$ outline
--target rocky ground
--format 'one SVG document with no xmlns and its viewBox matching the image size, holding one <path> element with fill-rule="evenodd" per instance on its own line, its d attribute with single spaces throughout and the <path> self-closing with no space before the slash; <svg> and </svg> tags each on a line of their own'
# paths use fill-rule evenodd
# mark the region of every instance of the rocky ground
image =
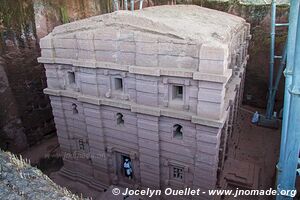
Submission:
<svg viewBox="0 0 300 200">
<path fill-rule="evenodd" d="M 40 199 L 47 200 L 51 200 L 55 199 L 60 200 L 79 200 L 84 198 L 76 196 L 66 189 L 61 187 L 56 184 L 38 169 L 31 166 L 29 162 L 25 159 L 19 158 L 11 153 L 0 151 L 0 199 L 3 200 L 7 199 L 8 200 L 14 199 L 15 200 L 23 199 L 40 200 Z"/>
</svg>

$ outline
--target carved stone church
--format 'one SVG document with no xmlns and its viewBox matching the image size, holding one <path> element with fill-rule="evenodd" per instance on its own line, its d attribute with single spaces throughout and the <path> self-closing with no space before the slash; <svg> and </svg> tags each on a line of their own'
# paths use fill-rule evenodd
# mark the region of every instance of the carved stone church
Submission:
<svg viewBox="0 0 300 200">
<path fill-rule="evenodd" d="M 64 156 L 64 166 L 60 173 L 72 180 L 82 182 L 100 191 L 112 184 L 126 187 L 155 188 L 199 188 L 203 190 L 215 188 L 227 154 L 227 143 L 230 139 L 237 110 L 242 98 L 246 64 L 248 56 L 247 51 L 250 35 L 249 25 L 242 18 L 218 11 L 196 6 L 177 5 L 152 7 L 137 11 L 119 11 L 74 22 L 56 27 L 52 33 L 40 40 L 42 54 L 38 61 L 45 66 L 48 85 L 44 92 L 50 96 L 61 151 L 68 156 Z M 124 167 L 125 160 L 129 160 L 132 171 L 130 179 L 126 174 Z"/>
</svg>

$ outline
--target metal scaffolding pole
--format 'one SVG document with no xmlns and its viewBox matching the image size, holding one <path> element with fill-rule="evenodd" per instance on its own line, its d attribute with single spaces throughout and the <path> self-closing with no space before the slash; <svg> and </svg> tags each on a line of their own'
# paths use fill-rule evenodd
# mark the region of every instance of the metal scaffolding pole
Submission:
<svg viewBox="0 0 300 200">
<path fill-rule="evenodd" d="M 270 45 L 270 52 L 269 73 L 269 89 L 267 106 L 266 113 L 266 119 L 267 119 L 271 120 L 272 118 L 274 107 L 276 93 L 278 89 L 279 83 L 283 70 L 285 66 L 286 54 L 286 44 L 283 51 L 283 52 L 281 56 L 275 55 L 275 49 L 276 31 L 276 27 L 289 26 L 289 23 L 276 23 L 276 0 L 272 0 L 271 9 L 271 23 L 270 40 L 271 38 Z M 274 69 L 275 59 L 280 59 L 281 61 L 279 69 L 274 84 Z"/>
<path fill-rule="evenodd" d="M 271 28 L 270 37 L 271 39 L 270 44 L 271 42 L 270 49 L 270 57 L 269 76 L 269 90 L 267 106 L 266 118 L 269 119 L 270 119 L 272 115 L 272 111 L 270 108 L 271 100 L 273 89 L 273 85 L 274 67 L 274 63 L 275 55 L 274 57 L 275 49 L 275 31 L 276 25 L 275 27 L 276 21 L 276 1 L 274 0 L 272 0 L 271 9 Z"/>
<path fill-rule="evenodd" d="M 300 0 L 291 0 L 290 6 L 288 42 L 287 45 L 287 66 L 285 72 L 286 79 L 285 86 L 284 108 L 282 129 L 281 142 L 280 156 L 278 165 L 277 184 L 278 195 L 275 199 L 279 200 L 293 200 L 291 193 L 287 193 L 287 190 L 295 190 L 296 174 L 298 163 L 300 140 L 300 77 L 300 17 L 299 12 L 300 4 Z"/>
</svg>

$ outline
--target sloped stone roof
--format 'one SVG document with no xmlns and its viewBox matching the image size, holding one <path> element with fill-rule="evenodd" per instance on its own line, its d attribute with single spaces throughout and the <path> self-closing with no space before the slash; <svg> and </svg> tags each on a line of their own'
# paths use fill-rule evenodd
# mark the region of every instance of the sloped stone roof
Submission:
<svg viewBox="0 0 300 200">
<path fill-rule="evenodd" d="M 133 12 L 129 11 L 119 11 L 82 20 L 56 27 L 52 33 L 53 37 L 81 31 L 103 29 L 104 26 L 109 27 L 120 27 L 126 29 L 132 29 L 154 33 L 185 40 L 193 41 L 199 43 L 217 43 L 221 44 L 228 43 L 232 37 L 232 33 L 237 31 L 245 25 L 245 20 L 239 17 L 227 13 L 192 5 L 167 5 L 163 6 L 159 6 L 147 8 Z"/>
</svg>

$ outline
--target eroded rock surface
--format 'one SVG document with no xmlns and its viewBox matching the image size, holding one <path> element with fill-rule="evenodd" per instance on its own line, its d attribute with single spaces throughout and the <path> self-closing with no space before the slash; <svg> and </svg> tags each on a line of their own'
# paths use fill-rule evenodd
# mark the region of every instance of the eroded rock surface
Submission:
<svg viewBox="0 0 300 200">
<path fill-rule="evenodd" d="M 50 179 L 39 170 L 33 167 L 26 161 L 8 152 L 4 152 L 0 150 L 0 200 L 12 199 L 17 200 L 22 199 L 41 200 L 39 199 L 48 200 L 75 200 L 84 199 L 73 194 L 67 190 L 57 185 Z"/>
</svg>

